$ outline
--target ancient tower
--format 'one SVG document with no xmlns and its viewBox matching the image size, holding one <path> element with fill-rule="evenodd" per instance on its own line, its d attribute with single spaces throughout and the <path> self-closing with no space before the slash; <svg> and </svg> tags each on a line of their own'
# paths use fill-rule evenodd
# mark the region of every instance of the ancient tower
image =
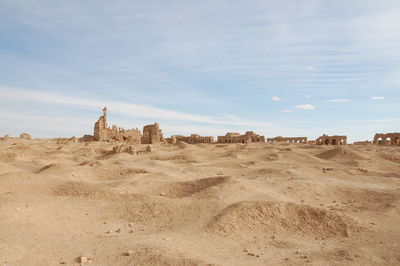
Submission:
<svg viewBox="0 0 400 266">
<path fill-rule="evenodd" d="M 95 123 L 94 128 L 94 139 L 97 141 L 107 140 L 107 122 L 106 117 L 107 113 L 107 109 L 105 106 L 103 109 L 103 116 L 100 116 L 97 122 Z"/>
</svg>

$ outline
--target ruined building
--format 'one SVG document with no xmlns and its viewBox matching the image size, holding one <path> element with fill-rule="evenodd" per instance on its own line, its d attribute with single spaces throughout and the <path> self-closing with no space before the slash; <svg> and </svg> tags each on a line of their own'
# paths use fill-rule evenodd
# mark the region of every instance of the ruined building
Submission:
<svg viewBox="0 0 400 266">
<path fill-rule="evenodd" d="M 316 139 L 316 144 L 321 145 L 346 145 L 347 143 L 347 136 L 337 136 L 339 135 L 330 136 L 323 134 L 324 135 Z"/>
<path fill-rule="evenodd" d="M 240 133 L 228 133 L 224 136 L 218 136 L 217 143 L 244 143 L 261 142 L 265 142 L 265 137 L 260 135 L 255 134 L 253 131 L 248 131 L 243 135 L 238 134 Z"/>
<path fill-rule="evenodd" d="M 387 134 L 379 133 L 375 134 L 373 142 L 374 144 L 385 145 L 400 145 L 400 133 L 396 133 L 398 132 L 394 133 L 385 133 Z"/>
<path fill-rule="evenodd" d="M 197 134 L 193 134 L 190 136 L 185 136 L 177 135 L 171 136 L 171 143 L 173 143 L 177 141 L 181 141 L 189 144 L 212 143 L 214 143 L 214 137 L 210 136 L 201 136 Z"/>
<path fill-rule="evenodd" d="M 134 144 L 141 144 L 141 134 L 140 130 L 136 129 L 125 130 L 114 125 L 110 128 L 108 127 L 107 122 L 107 109 L 105 106 L 103 109 L 103 116 L 100 116 L 94 127 L 94 140 L 99 141 L 123 141 Z"/>
<path fill-rule="evenodd" d="M 278 136 L 274 138 L 267 138 L 267 142 L 271 143 L 278 142 L 298 143 L 307 143 L 307 137 L 286 137 Z"/>
<path fill-rule="evenodd" d="M 163 135 L 158 123 L 154 123 L 154 124 L 144 126 L 143 131 L 143 135 L 141 139 L 141 143 L 144 144 L 155 144 L 159 143 L 164 142 L 164 140 Z"/>
<path fill-rule="evenodd" d="M 367 140 L 363 141 L 357 141 L 353 142 L 353 145 L 365 145 L 372 144 L 372 142 Z"/>
</svg>

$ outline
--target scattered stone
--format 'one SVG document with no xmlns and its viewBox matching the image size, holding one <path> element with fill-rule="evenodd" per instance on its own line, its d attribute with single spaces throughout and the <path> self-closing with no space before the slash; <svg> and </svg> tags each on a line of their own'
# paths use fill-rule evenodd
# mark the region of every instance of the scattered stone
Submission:
<svg viewBox="0 0 400 266">
<path fill-rule="evenodd" d="M 130 228 L 129 233 L 133 233 L 134 231 L 135 230 L 131 229 Z"/>
<path fill-rule="evenodd" d="M 119 228 L 114 232 L 120 233 L 121 231 L 121 229 Z"/>
<path fill-rule="evenodd" d="M 134 226 L 134 224 L 132 223 L 128 223 L 128 227 L 133 228 Z"/>
<path fill-rule="evenodd" d="M 146 152 L 152 152 L 153 150 L 152 146 L 150 145 L 149 144 L 146 148 Z"/>
<path fill-rule="evenodd" d="M 31 140 L 31 136 L 27 133 L 23 133 L 21 134 L 20 135 L 21 140 L 22 139 Z"/>
<path fill-rule="evenodd" d="M 134 252 L 133 250 L 129 250 L 123 253 L 125 254 L 123 255 L 127 256 L 131 256 L 135 253 Z"/>
<path fill-rule="evenodd" d="M 89 258 L 84 256 L 81 256 L 76 259 L 77 262 L 83 264 L 81 263 L 85 263 L 89 262 L 90 259 Z"/>
<path fill-rule="evenodd" d="M 60 264 L 64 264 L 62 265 L 68 264 L 68 261 L 64 259 L 61 259 Z"/>
</svg>

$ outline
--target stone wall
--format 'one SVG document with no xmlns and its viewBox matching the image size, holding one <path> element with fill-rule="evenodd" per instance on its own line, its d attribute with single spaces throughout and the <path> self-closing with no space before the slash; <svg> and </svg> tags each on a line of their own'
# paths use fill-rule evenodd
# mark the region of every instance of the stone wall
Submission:
<svg viewBox="0 0 400 266">
<path fill-rule="evenodd" d="M 265 142 L 265 137 L 254 133 L 253 131 L 248 131 L 243 135 L 238 134 L 240 133 L 228 133 L 224 136 L 218 136 L 217 143 L 244 143 L 261 142 Z"/>
<path fill-rule="evenodd" d="M 141 143 L 144 144 L 155 144 L 159 143 L 164 142 L 164 140 L 163 135 L 158 123 L 154 123 L 154 124 L 144 126 L 143 131 L 143 135 L 141 139 Z"/>
<path fill-rule="evenodd" d="M 211 143 L 214 143 L 214 137 L 210 136 L 201 136 L 197 134 L 193 134 L 190 136 L 185 136 L 177 135 L 171 136 L 171 143 L 173 140 L 176 144 L 176 141 L 180 141 L 185 142 L 189 144 Z"/>
<path fill-rule="evenodd" d="M 307 137 L 286 137 L 278 136 L 274 138 L 267 138 L 267 142 L 271 143 L 278 142 L 298 143 L 303 143 L 303 144 L 307 143 Z"/>
</svg>

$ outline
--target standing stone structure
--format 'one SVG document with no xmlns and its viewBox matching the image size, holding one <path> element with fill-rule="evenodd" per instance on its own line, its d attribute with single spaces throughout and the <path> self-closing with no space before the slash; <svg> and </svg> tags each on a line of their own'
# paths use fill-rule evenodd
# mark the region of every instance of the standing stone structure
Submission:
<svg viewBox="0 0 400 266">
<path fill-rule="evenodd" d="M 217 143 L 244 143 L 261 142 L 265 142 L 265 137 L 254 133 L 253 131 L 248 131 L 243 135 L 238 134 L 240 133 L 228 133 L 224 136 L 218 136 Z"/>
<path fill-rule="evenodd" d="M 374 144 L 385 145 L 400 145 L 400 133 L 394 132 L 396 133 L 385 133 L 387 134 L 379 133 L 375 134 L 373 142 Z"/>
<path fill-rule="evenodd" d="M 353 145 L 365 145 L 372 144 L 372 142 L 367 140 L 363 141 L 357 141 L 353 142 Z"/>
<path fill-rule="evenodd" d="M 324 135 L 316 139 L 316 144 L 321 145 L 346 145 L 347 143 L 347 136 L 338 136 L 340 135 L 329 136 L 325 134 L 322 134 Z"/>
<path fill-rule="evenodd" d="M 107 132 L 107 107 L 104 107 L 103 110 L 103 116 L 100 116 L 97 122 L 95 123 L 94 128 L 94 139 L 97 141 L 104 141 L 108 139 Z"/>
<path fill-rule="evenodd" d="M 214 137 L 210 136 L 201 136 L 197 134 L 191 134 L 191 136 L 185 136 L 177 135 L 171 136 L 171 144 L 172 142 L 173 141 L 176 143 L 176 141 L 181 141 L 190 144 L 210 143 L 214 143 Z M 172 140 L 173 138 L 174 140 Z"/>
<path fill-rule="evenodd" d="M 99 141 L 122 141 L 134 144 L 141 144 L 141 134 L 140 130 L 136 129 L 124 130 L 123 128 L 119 128 L 114 124 L 110 129 L 107 124 L 107 109 L 105 106 L 103 109 L 103 116 L 100 116 L 98 120 L 94 126 L 94 140 Z"/>
<path fill-rule="evenodd" d="M 163 135 L 158 123 L 154 123 L 154 124 L 144 126 L 143 131 L 143 135 L 141 139 L 141 143 L 144 144 L 155 144 L 159 143 L 164 142 L 164 140 Z"/>
<path fill-rule="evenodd" d="M 307 143 L 307 137 L 286 137 L 278 136 L 274 138 L 267 138 L 267 142 L 271 143 L 278 142 L 298 143 L 302 143 L 303 144 Z"/>
</svg>

